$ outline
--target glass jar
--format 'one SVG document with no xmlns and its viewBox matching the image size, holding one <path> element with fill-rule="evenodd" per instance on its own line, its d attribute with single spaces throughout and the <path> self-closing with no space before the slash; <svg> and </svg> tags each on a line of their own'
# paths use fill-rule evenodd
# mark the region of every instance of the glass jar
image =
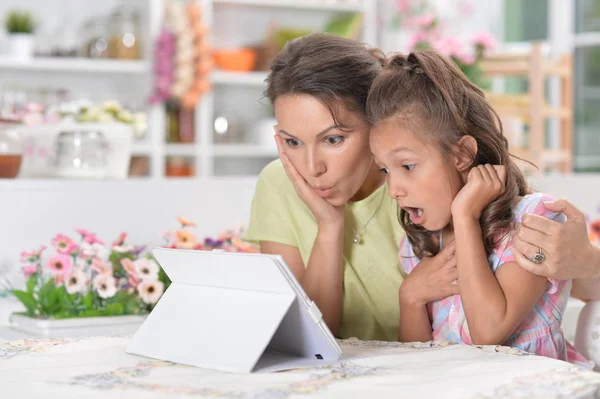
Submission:
<svg viewBox="0 0 600 399">
<path fill-rule="evenodd" d="M 109 45 L 109 57 L 116 59 L 139 59 L 141 53 L 140 49 L 139 18 L 137 11 L 134 7 L 123 5 L 115 10 L 111 18 L 111 25 Z"/>
<path fill-rule="evenodd" d="M 21 137 L 14 123 L 4 122 L 0 121 L 0 178 L 15 178 L 18 176 L 22 161 L 23 153 L 23 145 Z"/>
<path fill-rule="evenodd" d="M 106 21 L 102 18 L 95 18 L 87 21 L 83 28 L 83 47 L 82 52 L 85 57 L 92 58 L 107 58 L 109 54 L 108 45 L 109 40 L 106 28 L 105 27 Z"/>
<path fill-rule="evenodd" d="M 71 131 L 63 131 L 59 133 L 56 142 L 56 163 L 58 176 L 70 178 L 102 178 L 106 176 L 107 172 L 107 161 L 108 143 L 101 132 L 89 130 L 75 130 Z"/>
</svg>

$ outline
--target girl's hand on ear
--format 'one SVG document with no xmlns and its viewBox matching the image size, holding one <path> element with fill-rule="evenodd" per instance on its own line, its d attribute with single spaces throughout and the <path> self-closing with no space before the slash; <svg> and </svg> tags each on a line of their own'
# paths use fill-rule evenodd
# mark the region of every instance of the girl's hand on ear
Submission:
<svg viewBox="0 0 600 399">
<path fill-rule="evenodd" d="M 278 129 L 275 127 L 276 133 L 274 137 L 278 147 L 279 155 L 287 175 L 301 200 L 305 203 L 310 210 L 317 221 L 319 228 L 324 228 L 331 227 L 338 228 L 343 227 L 344 221 L 344 206 L 334 206 L 317 194 L 317 193 L 306 181 L 300 174 L 291 161 L 290 157 L 285 153 L 283 140 L 279 134 Z"/>
<path fill-rule="evenodd" d="M 463 187 L 454 199 L 451 207 L 452 217 L 469 218 L 479 220 L 484 209 L 492 202 L 505 192 L 506 172 L 505 166 L 487 164 L 474 167 L 470 170 L 467 180 Z"/>
</svg>

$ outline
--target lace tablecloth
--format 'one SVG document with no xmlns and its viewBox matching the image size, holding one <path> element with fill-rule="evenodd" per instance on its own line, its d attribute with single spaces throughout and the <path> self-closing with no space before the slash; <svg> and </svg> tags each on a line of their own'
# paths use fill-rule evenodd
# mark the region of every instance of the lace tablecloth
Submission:
<svg viewBox="0 0 600 399">
<path fill-rule="evenodd" d="M 179 365 L 126 354 L 125 349 L 130 337 L 93 337 L 80 339 L 34 339 L 13 341 L 0 345 L 0 384 L 2 397 L 30 398 L 43 396 L 53 398 L 153 398 L 251 398 L 256 399 L 311 398 L 430 398 L 434 395 L 446 398 L 596 398 L 600 390 L 600 374 L 583 370 L 560 361 L 526 354 L 507 347 L 472 347 L 447 343 L 404 344 L 373 341 L 343 340 L 339 342 L 347 359 L 328 366 L 268 374 L 232 374 Z"/>
</svg>

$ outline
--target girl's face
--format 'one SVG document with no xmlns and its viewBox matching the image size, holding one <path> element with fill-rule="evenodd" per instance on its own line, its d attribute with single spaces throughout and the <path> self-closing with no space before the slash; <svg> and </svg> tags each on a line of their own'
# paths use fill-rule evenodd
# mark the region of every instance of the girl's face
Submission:
<svg viewBox="0 0 600 399">
<path fill-rule="evenodd" d="M 369 147 L 369 126 L 360 113 L 350 111 L 341 105 L 336 111 L 337 120 L 344 126 L 344 131 L 338 129 L 328 108 L 311 96 L 303 95 L 279 96 L 274 103 L 274 108 L 278 125 L 276 126 L 284 142 L 284 149 L 300 174 L 316 192 L 334 206 L 344 205 L 356 195 L 363 185 L 371 168 L 373 160 Z"/>
<path fill-rule="evenodd" d="M 371 129 L 370 146 L 376 163 L 386 175 L 390 195 L 397 200 L 398 206 L 406 211 L 410 216 L 412 223 L 419 225 L 430 231 L 438 231 L 449 225 L 452 219 L 451 206 L 453 200 L 463 185 L 460 173 L 443 155 L 436 145 L 417 138 L 411 129 L 401 127 L 396 118 L 392 117 L 381 122 Z"/>
</svg>

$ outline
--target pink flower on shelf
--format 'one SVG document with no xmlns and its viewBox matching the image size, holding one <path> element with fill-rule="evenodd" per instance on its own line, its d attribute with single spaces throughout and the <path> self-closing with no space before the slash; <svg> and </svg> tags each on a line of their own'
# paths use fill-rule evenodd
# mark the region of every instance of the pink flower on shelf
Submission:
<svg viewBox="0 0 600 399">
<path fill-rule="evenodd" d="M 410 51 L 414 50 L 420 43 L 427 42 L 428 40 L 428 36 L 426 32 L 422 31 L 417 31 L 412 34 L 407 43 L 407 50 Z"/>
<path fill-rule="evenodd" d="M 47 247 L 43 244 L 39 249 L 30 251 L 22 251 L 20 255 L 20 259 L 21 263 L 26 263 L 38 261 L 41 256 L 41 254 Z"/>
<path fill-rule="evenodd" d="M 80 270 L 75 269 L 67 275 L 65 281 L 65 285 L 66 291 L 70 294 L 78 293 L 87 291 L 88 281 L 86 274 Z"/>
<path fill-rule="evenodd" d="M 416 28 L 421 29 L 427 29 L 432 28 L 436 21 L 435 17 L 431 15 L 421 15 L 419 16 L 415 16 L 407 19 L 404 25 L 408 27 Z"/>
<path fill-rule="evenodd" d="M 56 254 L 48 260 L 47 265 L 48 267 L 54 275 L 64 275 L 69 273 L 72 269 L 72 262 L 71 258 L 67 255 L 61 254 Z"/>
<path fill-rule="evenodd" d="M 39 265 L 35 264 L 28 264 L 30 265 L 23 266 L 22 269 L 23 274 L 26 279 L 28 278 L 35 273 L 39 272 Z"/>
<path fill-rule="evenodd" d="M 51 244 L 56 248 L 59 253 L 64 254 L 71 254 L 77 250 L 77 246 L 72 239 L 67 236 L 63 234 L 58 234 L 51 240 Z"/>
<path fill-rule="evenodd" d="M 472 37 L 471 42 L 476 46 L 482 46 L 485 50 L 490 50 L 494 49 L 497 45 L 497 41 L 495 37 L 491 33 L 487 32 L 481 32 Z"/>
<path fill-rule="evenodd" d="M 458 60 L 464 64 L 469 65 L 471 65 L 475 63 L 476 59 L 474 55 L 465 53 L 455 55 L 455 56 Z"/>
<path fill-rule="evenodd" d="M 116 294 L 117 290 L 117 283 L 116 279 L 112 276 L 108 275 L 97 275 L 93 280 L 93 285 L 97 292 L 100 297 L 105 298 L 111 298 Z"/>
<path fill-rule="evenodd" d="M 164 289 L 164 285 L 161 281 L 155 280 L 145 280 L 140 283 L 137 289 L 138 289 L 139 295 L 143 302 L 150 304 L 155 304 L 160 298 L 162 294 Z"/>
<path fill-rule="evenodd" d="M 462 44 L 458 39 L 451 37 L 447 37 L 436 41 L 433 45 L 435 49 L 443 55 L 450 57 L 459 55 L 463 53 L 462 48 Z"/>
<path fill-rule="evenodd" d="M 95 257 L 92 261 L 92 270 L 98 274 L 108 275 L 112 275 L 112 266 L 108 263 L 96 258 Z"/>
<path fill-rule="evenodd" d="M 396 0 L 396 8 L 399 13 L 407 13 L 409 10 L 410 12 L 410 0 Z"/>
</svg>

